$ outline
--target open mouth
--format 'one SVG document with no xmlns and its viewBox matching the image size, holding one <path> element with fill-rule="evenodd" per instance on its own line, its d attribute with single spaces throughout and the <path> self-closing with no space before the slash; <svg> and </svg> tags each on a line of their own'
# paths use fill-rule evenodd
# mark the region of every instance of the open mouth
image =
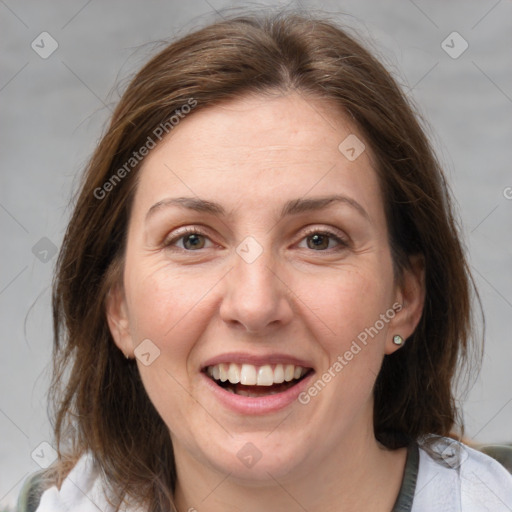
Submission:
<svg viewBox="0 0 512 512">
<path fill-rule="evenodd" d="M 209 366 L 203 369 L 204 373 L 219 386 L 231 393 L 248 397 L 259 397 L 272 395 L 284 392 L 296 385 L 311 373 L 313 372 L 313 368 L 306 368 L 291 364 L 286 365 L 282 364 L 258 366 L 248 364 L 222 363 L 213 366 Z"/>
</svg>

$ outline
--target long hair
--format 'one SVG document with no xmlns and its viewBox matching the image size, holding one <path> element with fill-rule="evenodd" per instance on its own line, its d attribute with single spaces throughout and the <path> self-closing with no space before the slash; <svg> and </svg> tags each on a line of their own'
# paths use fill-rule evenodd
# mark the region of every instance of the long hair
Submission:
<svg viewBox="0 0 512 512">
<path fill-rule="evenodd" d="M 59 486 L 74 462 L 87 450 L 93 453 L 105 478 L 111 483 L 117 507 L 124 494 L 152 511 L 174 510 L 173 499 L 177 471 L 168 429 L 148 398 L 134 361 L 126 361 L 113 340 L 106 321 L 105 303 L 108 292 L 122 274 L 127 228 L 140 165 L 133 155 L 166 123 L 194 101 L 190 114 L 249 93 L 266 94 L 294 92 L 327 100 L 351 117 L 372 149 L 384 202 L 394 266 L 398 279 L 413 254 L 424 257 L 426 300 L 419 324 L 402 349 L 385 358 L 374 389 L 374 429 L 377 440 L 394 449 L 426 433 L 449 435 L 459 419 L 452 385 L 458 368 L 467 360 L 471 331 L 471 277 L 460 240 L 446 180 L 413 107 L 390 74 L 353 36 L 327 19 L 283 12 L 228 18 L 191 33 L 170 44 L 148 62 L 127 87 L 87 167 L 60 252 L 53 290 L 54 334 L 54 369 L 51 394 L 59 459 L 53 471 Z"/>
</svg>

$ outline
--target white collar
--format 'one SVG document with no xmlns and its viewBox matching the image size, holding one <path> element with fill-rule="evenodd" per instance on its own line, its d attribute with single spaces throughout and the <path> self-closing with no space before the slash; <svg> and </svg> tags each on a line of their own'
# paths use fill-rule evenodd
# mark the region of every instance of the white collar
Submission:
<svg viewBox="0 0 512 512">
<path fill-rule="evenodd" d="M 486 455 L 450 439 L 437 436 L 430 436 L 432 443 L 419 442 L 420 456 L 418 474 L 412 512 L 430 512 L 434 511 L 457 512 L 510 512 L 512 508 L 512 477 L 497 461 Z M 82 456 L 63 482 L 60 491 L 55 485 L 43 493 L 36 512 L 114 512 L 114 508 L 106 500 L 106 487 L 92 455 L 89 451 Z M 121 512 L 141 512 L 136 506 L 127 506 Z"/>
<path fill-rule="evenodd" d="M 108 502 L 106 496 L 106 487 L 91 452 L 86 452 L 78 461 L 71 471 L 64 480 L 60 490 L 55 486 L 50 487 L 42 494 L 39 505 L 35 512 L 114 512 L 114 508 Z M 127 507 L 119 509 L 123 512 L 138 512 L 136 507 Z"/>
</svg>

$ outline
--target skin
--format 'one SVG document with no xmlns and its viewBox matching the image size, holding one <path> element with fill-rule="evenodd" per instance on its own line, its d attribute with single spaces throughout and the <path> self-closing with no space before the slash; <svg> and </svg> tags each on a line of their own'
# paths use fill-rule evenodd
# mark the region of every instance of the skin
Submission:
<svg viewBox="0 0 512 512">
<path fill-rule="evenodd" d="M 400 349 L 391 342 L 395 333 L 406 339 L 419 322 L 424 298 L 422 267 L 415 259 L 399 285 L 394 278 L 383 201 L 369 146 L 355 161 L 349 161 L 337 148 L 350 133 L 365 141 L 351 121 L 324 100 L 307 98 L 294 92 L 286 95 L 248 96 L 190 114 L 147 156 L 142 167 L 129 225 L 123 280 L 109 294 L 107 317 L 116 345 L 132 358 L 137 345 L 148 338 L 161 352 L 149 367 L 137 362 L 147 393 L 168 427 L 174 448 L 178 473 L 176 497 L 179 510 L 243 511 L 344 511 L 367 510 L 390 512 L 403 478 L 406 449 L 390 451 L 376 441 L 373 430 L 373 386 L 384 356 Z M 286 353 L 308 360 L 319 376 L 347 351 L 360 332 L 371 326 L 397 301 L 403 307 L 307 406 L 297 402 L 278 412 L 260 415 L 242 415 L 223 407 L 205 387 L 198 369 L 208 358 L 231 351 L 253 354 Z M 366 217 L 347 203 L 335 203 L 322 210 L 278 218 L 283 204 L 290 199 L 326 196 L 336 193 L 349 197 L 365 209 Z M 172 206 L 156 207 L 147 220 L 148 209 L 163 199 L 182 196 L 197 197 L 224 205 L 225 218 Z M 263 253 L 249 264 L 235 250 L 247 235 L 258 241 Z M 249 441 L 262 453 L 262 458 L 250 468 L 241 463 L 236 453 Z M 195 249 L 186 235 L 164 246 L 184 226 L 204 228 L 206 235 Z M 347 243 L 343 245 L 332 239 L 316 248 L 305 228 L 332 231 Z"/>
</svg>

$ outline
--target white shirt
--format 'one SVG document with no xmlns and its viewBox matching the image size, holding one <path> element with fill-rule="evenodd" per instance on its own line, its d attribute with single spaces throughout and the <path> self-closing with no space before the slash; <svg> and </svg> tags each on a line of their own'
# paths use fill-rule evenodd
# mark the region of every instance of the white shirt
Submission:
<svg viewBox="0 0 512 512">
<path fill-rule="evenodd" d="M 97 465 L 91 452 L 86 452 L 79 460 L 64 480 L 59 491 L 56 486 L 49 487 L 42 495 L 36 512 L 114 512 L 115 509 L 107 502 L 104 481 L 99 473 Z M 141 509 L 133 507 L 126 507 L 119 509 L 123 512 L 143 512 Z"/>
<path fill-rule="evenodd" d="M 500 464 L 492 458 L 478 451 L 451 439 L 435 436 L 431 436 L 420 442 L 420 459 L 414 499 L 411 512 L 512 512 L 512 475 Z"/>
<path fill-rule="evenodd" d="M 411 512 L 512 512 L 512 477 L 503 466 L 487 455 L 447 438 L 436 436 L 429 436 L 419 441 L 419 464 L 415 492 Z M 113 508 L 106 502 L 103 483 L 91 453 L 85 453 L 65 479 L 59 491 L 54 485 L 43 493 L 36 512 L 99 512 L 114 512 Z M 143 512 L 139 509 L 126 506 L 122 512 Z"/>
</svg>

